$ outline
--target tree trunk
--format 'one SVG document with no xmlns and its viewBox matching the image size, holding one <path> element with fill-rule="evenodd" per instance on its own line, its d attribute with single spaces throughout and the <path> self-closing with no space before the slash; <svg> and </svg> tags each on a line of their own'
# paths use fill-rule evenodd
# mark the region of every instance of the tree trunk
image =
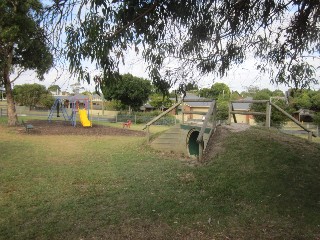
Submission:
<svg viewBox="0 0 320 240">
<path fill-rule="evenodd" d="M 12 43 L 10 47 L 10 44 L 7 49 L 8 49 L 7 53 L 8 52 L 6 61 L 4 65 L 3 72 L 3 78 L 5 87 L 7 102 L 8 111 L 7 109 L 8 115 L 8 125 L 10 126 L 14 126 L 16 125 L 18 121 L 16 112 L 15 105 L 12 88 L 10 78 L 10 71 L 12 66 L 13 50 L 13 45 Z"/>
<path fill-rule="evenodd" d="M 10 126 L 14 126 L 16 125 L 18 121 L 16 111 L 15 106 L 12 89 L 11 84 L 9 77 L 9 71 L 6 77 L 5 75 L 4 78 L 6 94 L 8 111 L 8 125 Z"/>
</svg>

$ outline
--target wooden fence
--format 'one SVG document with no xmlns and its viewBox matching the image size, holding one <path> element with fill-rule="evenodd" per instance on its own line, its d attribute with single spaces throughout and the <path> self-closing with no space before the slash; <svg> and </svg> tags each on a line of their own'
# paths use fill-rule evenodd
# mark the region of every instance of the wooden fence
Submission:
<svg viewBox="0 0 320 240">
<path fill-rule="evenodd" d="M 271 111 L 272 107 L 279 111 L 308 133 L 308 140 L 312 142 L 312 137 L 317 137 L 315 133 L 314 133 L 309 129 L 304 126 L 297 120 L 284 110 L 277 105 L 273 103 L 269 100 L 233 100 L 235 101 L 230 101 L 229 106 L 229 111 L 228 124 L 231 124 L 231 117 L 233 117 L 235 123 L 237 123 L 236 114 L 249 115 L 265 115 L 266 117 L 266 122 L 265 126 L 270 129 L 271 119 Z M 235 111 L 233 107 L 233 103 L 253 103 L 266 104 L 266 111 L 264 112 L 241 111 Z"/>
</svg>

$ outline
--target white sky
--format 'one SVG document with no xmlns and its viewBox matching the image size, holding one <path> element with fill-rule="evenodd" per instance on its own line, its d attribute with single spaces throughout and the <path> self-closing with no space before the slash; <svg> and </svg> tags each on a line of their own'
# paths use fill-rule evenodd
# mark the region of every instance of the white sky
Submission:
<svg viewBox="0 0 320 240">
<path fill-rule="evenodd" d="M 283 85 L 271 85 L 268 74 L 263 75 L 255 68 L 255 59 L 249 59 L 244 63 L 231 69 L 225 77 L 219 78 L 212 76 L 203 77 L 200 79 L 194 79 L 200 88 L 209 87 L 216 82 L 221 82 L 227 84 L 232 91 L 237 91 L 239 92 L 244 91 L 251 86 L 257 87 L 261 89 L 266 88 L 273 90 L 279 89 L 285 91 L 289 88 Z M 53 69 L 45 76 L 45 80 L 40 82 L 34 73 L 30 71 L 24 73 L 13 83 L 16 85 L 27 83 L 31 84 L 34 83 L 38 83 L 48 87 L 53 84 L 59 85 L 63 91 L 67 91 L 72 92 L 71 85 L 77 82 L 75 78 L 70 76 L 69 72 L 65 70 L 58 71 Z M 130 73 L 135 76 L 146 78 L 148 79 L 148 74 L 146 70 L 147 66 L 142 58 L 135 56 L 131 53 L 129 53 L 126 58 L 125 65 L 119 65 L 120 73 Z M 84 91 L 94 91 L 94 84 L 88 85 L 85 81 L 80 81 Z M 315 66 L 320 66 L 320 59 L 318 58 L 312 61 L 314 61 Z M 320 85 L 319 84 L 312 87 L 313 89 L 318 90 L 320 89 Z M 317 73 L 317 78 L 320 82 L 320 70 Z M 60 78 L 56 80 L 58 74 Z"/>
</svg>

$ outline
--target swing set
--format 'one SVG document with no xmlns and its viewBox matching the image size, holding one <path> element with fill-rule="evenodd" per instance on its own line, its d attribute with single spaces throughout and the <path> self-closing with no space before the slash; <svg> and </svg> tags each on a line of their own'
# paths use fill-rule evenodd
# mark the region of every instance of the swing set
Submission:
<svg viewBox="0 0 320 240">
<path fill-rule="evenodd" d="M 57 117 L 60 117 L 60 113 L 62 113 L 62 117 L 63 115 L 65 121 L 70 121 L 72 126 L 76 127 L 77 117 L 77 112 L 79 112 L 79 115 L 80 121 L 83 127 L 92 127 L 92 102 L 91 95 L 89 100 L 89 98 L 81 99 L 81 100 L 75 97 L 71 98 L 69 104 L 71 105 L 69 105 L 72 110 L 71 115 L 69 116 L 64 103 L 60 98 L 57 98 L 52 106 L 48 116 L 48 121 L 51 122 L 54 115 L 56 114 Z M 82 109 L 79 108 L 82 107 Z"/>
</svg>

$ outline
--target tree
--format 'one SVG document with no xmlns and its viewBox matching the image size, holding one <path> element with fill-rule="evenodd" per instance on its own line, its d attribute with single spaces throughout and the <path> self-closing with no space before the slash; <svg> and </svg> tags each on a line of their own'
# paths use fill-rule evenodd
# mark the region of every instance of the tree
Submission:
<svg viewBox="0 0 320 240">
<path fill-rule="evenodd" d="M 49 70 L 53 62 L 53 58 L 49 49 L 45 32 L 40 26 L 40 23 L 38 17 L 42 10 L 42 6 L 39 0 L 14 0 L 2 0 L 0 4 L 0 71 L 1 69 L 0 83 L 5 86 L 8 108 L 8 125 L 15 125 L 17 122 L 17 118 L 11 84 L 16 79 L 11 79 L 10 76 L 13 71 L 17 71 L 17 78 L 24 70 L 34 70 L 40 80 L 43 79 L 44 74 Z"/>
<path fill-rule="evenodd" d="M 212 90 L 213 98 L 220 98 L 218 97 L 225 99 L 229 99 L 230 97 L 230 90 L 228 86 L 226 84 L 222 83 L 217 83 L 213 84 L 211 88 Z"/>
<path fill-rule="evenodd" d="M 210 89 L 205 88 L 200 90 L 199 93 L 201 97 L 219 99 L 217 98 L 229 99 L 231 93 L 229 88 L 226 84 L 222 83 L 216 83 L 212 85 Z"/>
<path fill-rule="evenodd" d="M 93 94 L 89 91 L 85 91 L 81 93 L 81 94 L 89 96 Z"/>
<path fill-rule="evenodd" d="M 272 82 L 297 86 L 296 81 L 300 87 L 304 87 L 313 82 L 312 77 L 305 83 L 303 78 L 293 79 L 295 69 L 301 67 L 305 69 L 299 72 L 311 73 L 305 59 L 319 57 L 320 43 L 319 13 L 320 1 L 312 0 L 274 0 L 254 1 L 242 0 L 208 1 L 180 0 L 152 1 L 146 0 L 132 1 L 104 1 L 84 0 L 52 1 L 52 5 L 48 6 L 47 19 L 53 21 L 63 22 L 62 26 L 66 26 L 67 38 L 66 43 L 71 70 L 79 75 L 83 79 L 90 81 L 90 75 L 83 64 L 87 61 L 94 61 L 98 67 L 106 75 L 110 76 L 104 80 L 111 80 L 110 75 L 117 75 L 119 61 L 125 61 L 124 53 L 128 48 L 133 47 L 144 56 L 149 65 L 149 75 L 154 83 L 169 81 L 163 76 L 163 68 L 168 61 L 178 59 L 180 64 L 173 70 L 182 71 L 186 75 L 191 74 L 197 70 L 204 74 L 213 73 L 225 75 L 232 65 L 243 63 L 250 54 L 260 59 L 261 64 L 257 66 L 262 72 L 270 72 Z M 79 14 L 73 14 L 76 8 Z M 69 19 L 75 15 L 78 19 Z M 60 17 L 67 21 L 59 21 Z"/>
<path fill-rule="evenodd" d="M 226 100 L 222 98 L 219 98 L 217 101 L 217 119 L 220 120 L 227 120 L 229 115 L 229 101 Z"/>
<path fill-rule="evenodd" d="M 312 105 L 312 109 L 316 111 L 319 111 L 320 113 L 320 90 L 316 91 L 315 92 L 311 98 Z"/>
<path fill-rule="evenodd" d="M 291 107 L 295 109 L 295 110 L 299 110 L 301 108 L 310 109 L 316 111 L 320 111 L 320 90 L 316 91 L 310 90 L 297 90 L 299 91 L 293 90 L 293 94 L 290 96 L 289 100 Z"/>
<path fill-rule="evenodd" d="M 60 86 L 58 85 L 52 85 L 48 87 L 48 90 L 52 92 L 60 92 L 61 90 Z"/>
<path fill-rule="evenodd" d="M 320 112 L 319 112 L 315 114 L 313 118 L 314 123 L 318 125 L 319 128 L 320 126 Z"/>
<path fill-rule="evenodd" d="M 189 91 L 198 90 L 198 87 L 196 83 L 194 82 L 190 82 L 186 84 L 186 91 Z"/>
<path fill-rule="evenodd" d="M 114 81 L 108 85 L 103 87 L 102 89 L 105 99 L 110 100 L 117 100 L 121 101 L 121 103 L 126 105 L 135 110 L 139 109 L 139 107 L 143 105 L 148 99 L 151 92 L 151 82 L 148 80 L 142 78 L 136 77 L 130 74 L 125 74 L 121 76 L 120 75 L 118 81 Z M 109 82 L 107 79 L 105 82 Z"/>
<path fill-rule="evenodd" d="M 163 106 L 167 108 L 171 107 L 173 103 L 174 102 L 170 100 L 169 97 L 167 97 L 163 98 L 163 96 L 159 94 L 152 94 L 150 97 L 150 105 L 158 109 L 161 109 Z"/>
<path fill-rule="evenodd" d="M 30 108 L 39 105 L 46 107 L 49 107 L 53 105 L 54 101 L 54 100 L 51 94 L 46 88 L 45 86 L 38 84 L 24 84 L 22 85 L 16 85 L 13 90 L 14 100 L 15 98 L 16 103 L 21 105 L 28 106 Z"/>
</svg>

